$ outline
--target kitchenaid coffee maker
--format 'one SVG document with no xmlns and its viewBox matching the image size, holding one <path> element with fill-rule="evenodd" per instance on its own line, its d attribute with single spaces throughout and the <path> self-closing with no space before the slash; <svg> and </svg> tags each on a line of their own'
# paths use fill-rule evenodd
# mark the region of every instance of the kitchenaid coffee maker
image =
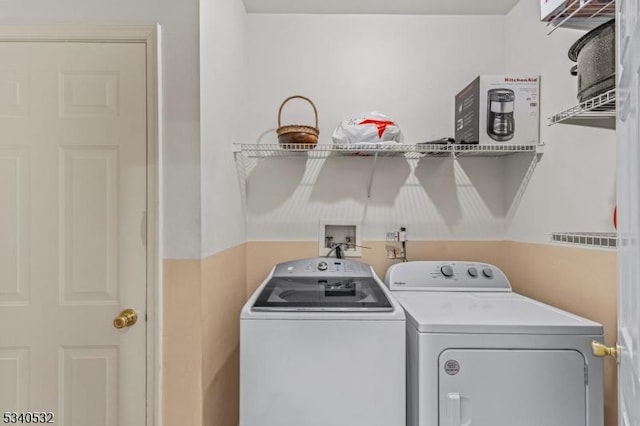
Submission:
<svg viewBox="0 0 640 426">
<path fill-rule="evenodd" d="M 492 140 L 499 141 L 507 141 L 513 138 L 515 130 L 514 111 L 515 96 L 513 90 L 502 88 L 497 89 L 492 89 L 488 91 L 487 96 L 488 107 L 487 108 L 487 133 Z"/>
</svg>

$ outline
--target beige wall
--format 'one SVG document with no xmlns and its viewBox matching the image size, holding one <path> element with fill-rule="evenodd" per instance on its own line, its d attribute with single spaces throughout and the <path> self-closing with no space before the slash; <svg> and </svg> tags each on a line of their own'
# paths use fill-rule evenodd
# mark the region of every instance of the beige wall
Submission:
<svg viewBox="0 0 640 426">
<path fill-rule="evenodd" d="M 201 382 L 202 368 L 202 330 L 203 324 L 201 312 L 201 273 L 199 260 L 164 260 L 163 265 L 163 358 L 162 366 L 163 418 L 163 426 L 202 426 L 202 411 L 203 403 Z"/>
<path fill-rule="evenodd" d="M 238 426 L 239 338 L 239 312 L 246 299 L 246 266 L 245 245 L 243 244 L 201 260 L 164 260 L 163 322 L 163 426 Z"/>
<path fill-rule="evenodd" d="M 201 260 L 164 260 L 164 310 L 163 413 L 165 426 L 238 426 L 239 312 L 244 303 L 276 263 L 293 259 L 317 256 L 317 242 L 249 242 Z M 615 252 L 538 244 L 498 241 L 410 241 L 407 246 L 409 260 L 458 259 L 487 262 L 499 266 L 509 276 L 515 291 L 604 324 L 606 344 L 613 345 L 616 339 L 616 283 L 617 269 Z M 608 358 L 605 362 L 605 426 L 617 426 L 616 369 L 614 360 Z M 381 277 L 393 262 L 385 258 L 384 242 L 364 242 L 370 249 L 364 249 L 361 261 L 371 264 Z"/>
<path fill-rule="evenodd" d="M 203 426 L 238 426 L 239 362 L 239 319 L 240 311 L 246 300 L 246 264 L 245 244 L 236 247 L 206 258 L 202 262 L 203 360 L 203 381 L 202 385 L 204 401 L 203 410 Z"/>
</svg>

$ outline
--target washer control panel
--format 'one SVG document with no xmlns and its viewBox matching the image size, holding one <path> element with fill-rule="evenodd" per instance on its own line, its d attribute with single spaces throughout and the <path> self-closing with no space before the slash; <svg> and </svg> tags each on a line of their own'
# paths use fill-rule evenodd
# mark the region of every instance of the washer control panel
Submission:
<svg viewBox="0 0 640 426">
<path fill-rule="evenodd" d="M 312 258 L 287 262 L 276 265 L 273 276 L 278 277 L 307 277 L 320 275 L 325 276 L 366 277 L 372 276 L 372 271 L 370 266 L 364 263 L 347 259 L 327 258 Z"/>
<path fill-rule="evenodd" d="M 416 261 L 397 264 L 388 269 L 385 279 L 386 285 L 392 290 L 434 291 L 511 291 L 511 286 L 505 274 L 495 265 L 477 262 L 455 261 Z"/>
</svg>

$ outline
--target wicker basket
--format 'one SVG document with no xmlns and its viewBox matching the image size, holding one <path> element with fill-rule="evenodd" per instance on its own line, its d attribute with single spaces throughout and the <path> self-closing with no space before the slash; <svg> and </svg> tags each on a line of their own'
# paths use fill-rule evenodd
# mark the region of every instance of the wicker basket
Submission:
<svg viewBox="0 0 640 426">
<path fill-rule="evenodd" d="M 311 100 L 303 96 L 295 95 L 284 100 L 279 109 L 278 116 L 278 128 L 277 130 L 278 140 L 282 148 L 294 150 L 307 150 L 315 148 L 318 141 L 319 130 L 318 127 L 318 116 L 316 108 Z M 314 111 L 315 121 L 315 127 L 304 125 L 281 125 L 281 115 L 284 105 L 290 100 L 297 98 L 302 99 L 310 103 Z"/>
</svg>

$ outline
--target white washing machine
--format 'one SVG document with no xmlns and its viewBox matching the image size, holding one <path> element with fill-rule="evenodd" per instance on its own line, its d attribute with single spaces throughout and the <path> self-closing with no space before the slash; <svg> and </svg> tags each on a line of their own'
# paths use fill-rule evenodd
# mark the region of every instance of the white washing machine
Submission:
<svg viewBox="0 0 640 426">
<path fill-rule="evenodd" d="M 397 264 L 388 269 L 385 281 L 407 313 L 407 424 L 411 426 L 603 426 L 603 359 L 592 356 L 591 340 L 602 340 L 603 329 L 601 325 L 512 292 L 508 279 L 500 269 L 490 264 L 456 261 L 421 261 Z"/>
<path fill-rule="evenodd" d="M 316 258 L 277 264 L 242 309 L 240 321 L 240 426 L 404 426 L 406 410 L 405 387 L 405 313 L 369 265 L 346 259 Z"/>
</svg>

